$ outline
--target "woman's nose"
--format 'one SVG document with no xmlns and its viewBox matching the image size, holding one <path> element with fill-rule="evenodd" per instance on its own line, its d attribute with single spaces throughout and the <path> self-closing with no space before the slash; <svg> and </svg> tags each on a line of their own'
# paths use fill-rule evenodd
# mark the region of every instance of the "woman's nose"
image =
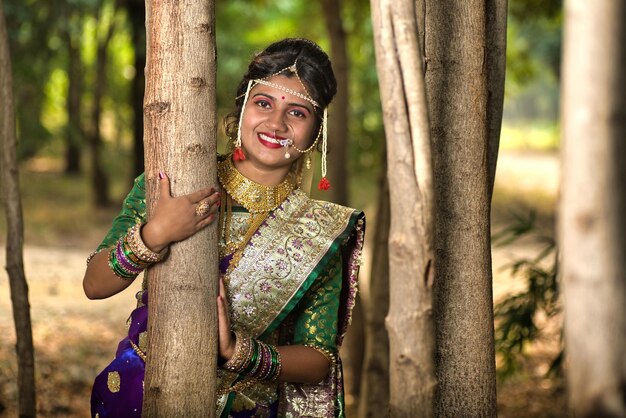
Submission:
<svg viewBox="0 0 626 418">
<path fill-rule="evenodd" d="M 286 130 L 286 125 L 283 116 L 281 112 L 273 112 L 268 118 L 268 127 L 269 127 L 273 130 L 278 131 L 282 131 Z"/>
</svg>

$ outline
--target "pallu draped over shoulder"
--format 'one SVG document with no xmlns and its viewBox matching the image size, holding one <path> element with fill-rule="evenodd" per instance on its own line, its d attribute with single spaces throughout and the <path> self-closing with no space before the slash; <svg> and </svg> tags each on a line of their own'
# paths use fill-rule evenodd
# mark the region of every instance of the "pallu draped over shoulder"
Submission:
<svg viewBox="0 0 626 418">
<path fill-rule="evenodd" d="M 218 369 L 218 384 L 217 414 L 222 417 L 344 417 L 343 378 L 338 351 L 349 323 L 357 289 L 357 280 L 366 223 L 362 212 L 334 204 L 309 198 L 303 191 L 295 189 L 277 209 L 273 210 L 248 242 L 235 268 L 228 268 L 233 254 L 227 254 L 219 261 L 226 288 L 232 327 L 239 334 L 249 336 L 273 345 L 306 345 L 324 353 L 332 363 L 325 380 L 317 384 L 247 381 L 245 376 Z M 92 394 L 92 416 L 105 417 L 141 416 L 147 342 L 148 298 L 146 280 L 137 296 L 138 303 L 129 320 L 129 333 L 119 344 L 115 359 L 96 378 Z M 135 224 L 146 220 L 144 176 L 135 179 L 135 186 L 126 198 L 122 210 L 98 250 L 110 248 Z M 236 238 L 245 235 L 248 214 L 245 209 L 235 207 L 229 227 L 229 237 Z"/>
</svg>

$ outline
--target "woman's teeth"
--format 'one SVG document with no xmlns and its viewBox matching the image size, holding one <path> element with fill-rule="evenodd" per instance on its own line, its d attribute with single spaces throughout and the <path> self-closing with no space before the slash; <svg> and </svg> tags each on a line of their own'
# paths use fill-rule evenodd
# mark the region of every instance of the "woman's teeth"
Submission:
<svg viewBox="0 0 626 418">
<path fill-rule="evenodd" d="M 290 139 L 277 139 L 261 133 L 260 132 L 259 137 L 263 140 L 272 143 L 281 145 L 282 146 L 290 145 L 291 141 Z"/>
</svg>

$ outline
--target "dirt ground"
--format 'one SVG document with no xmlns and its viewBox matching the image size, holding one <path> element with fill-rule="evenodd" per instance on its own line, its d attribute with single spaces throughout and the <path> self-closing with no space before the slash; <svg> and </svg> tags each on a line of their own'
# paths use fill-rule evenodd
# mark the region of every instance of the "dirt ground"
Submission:
<svg viewBox="0 0 626 418">
<path fill-rule="evenodd" d="M 72 237 L 71 245 L 41 246 L 33 239 L 26 242 L 24 257 L 29 286 L 35 348 L 39 417 L 89 417 L 89 401 L 91 385 L 95 376 L 113 357 L 117 343 L 125 333 L 125 322 L 134 305 L 134 294 L 140 286 L 140 280 L 117 296 L 103 301 L 89 301 L 83 294 L 81 282 L 87 255 L 97 243 L 91 235 L 80 241 Z M 559 317 L 545 323 L 539 340 L 527 348 L 521 372 L 498 385 L 498 405 L 500 417 L 566 417 L 565 393 L 562 379 L 544 377 L 549 363 L 558 351 Z M 532 207 L 536 209 L 544 226 L 551 230 L 554 202 L 558 185 L 558 168 L 556 156 L 547 154 L 504 153 L 500 156 L 494 201 L 494 231 L 506 225 L 511 207 L 522 210 Z M 14 349 L 15 339 L 7 275 L 4 269 L 0 273 L 0 416 L 16 416 L 16 361 Z M 532 239 L 516 245 L 494 250 L 494 296 L 496 300 L 521 288 L 523 284 L 510 277 L 502 267 L 513 259 L 531 255 L 537 250 L 537 244 Z"/>
</svg>

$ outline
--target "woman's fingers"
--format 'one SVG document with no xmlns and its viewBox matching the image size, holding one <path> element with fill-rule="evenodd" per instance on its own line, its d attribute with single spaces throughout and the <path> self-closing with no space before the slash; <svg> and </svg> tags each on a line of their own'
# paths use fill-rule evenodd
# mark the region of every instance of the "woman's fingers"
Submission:
<svg viewBox="0 0 626 418">
<path fill-rule="evenodd" d="M 209 188 L 204 188 L 197 191 L 189 194 L 187 197 L 192 203 L 197 203 L 217 193 L 215 188 L 213 187 L 207 187 Z"/>
<path fill-rule="evenodd" d="M 207 198 L 202 200 L 196 205 L 195 210 L 197 216 L 203 217 L 216 212 L 220 205 L 220 195 L 217 191 Z"/>
<path fill-rule="evenodd" d="M 228 314 L 228 306 L 225 287 L 222 278 L 219 279 L 219 296 L 217 297 L 218 313 L 219 345 L 220 355 L 227 360 L 231 358 L 234 352 L 235 344 L 236 343 L 231 330 L 231 325 L 230 318 Z"/>
<path fill-rule="evenodd" d="M 159 199 L 163 199 L 170 198 L 171 196 L 170 188 L 170 184 L 168 176 L 163 172 L 159 172 Z"/>
</svg>

